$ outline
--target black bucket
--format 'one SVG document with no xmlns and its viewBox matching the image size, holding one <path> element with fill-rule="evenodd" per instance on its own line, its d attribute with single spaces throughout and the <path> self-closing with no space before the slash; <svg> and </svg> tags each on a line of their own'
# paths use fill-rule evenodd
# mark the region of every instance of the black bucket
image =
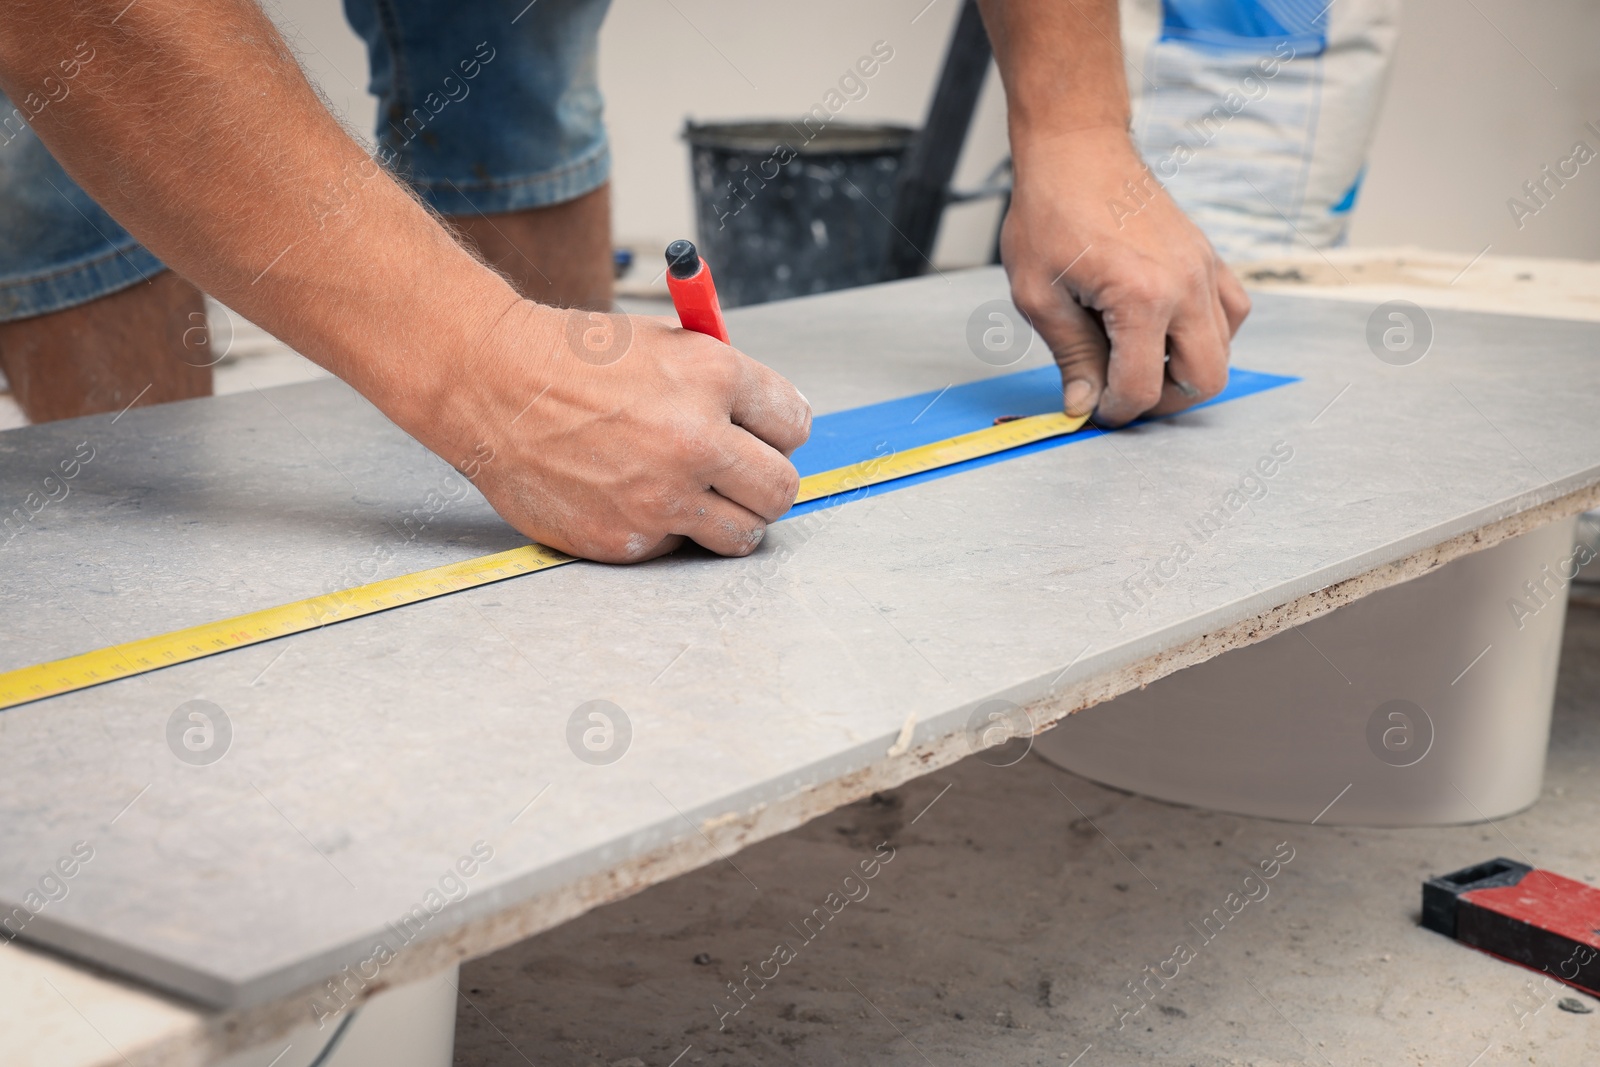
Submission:
<svg viewBox="0 0 1600 1067">
<path fill-rule="evenodd" d="M 714 272 L 721 303 L 728 308 L 879 282 L 890 235 L 889 221 L 897 175 L 915 131 L 903 126 L 830 123 L 818 129 L 813 119 L 796 122 L 687 123 L 684 134 L 691 147 L 699 247 Z"/>
</svg>

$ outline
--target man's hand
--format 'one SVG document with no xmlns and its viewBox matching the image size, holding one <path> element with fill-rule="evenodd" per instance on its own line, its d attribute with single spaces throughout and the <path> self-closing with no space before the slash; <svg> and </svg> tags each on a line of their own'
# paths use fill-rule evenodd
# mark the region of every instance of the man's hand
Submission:
<svg viewBox="0 0 1600 1067">
<path fill-rule="evenodd" d="M 1175 412 L 1218 394 L 1226 386 L 1229 343 L 1251 307 L 1242 287 L 1199 230 L 1160 187 L 1139 158 L 1123 128 L 1077 130 L 1033 150 L 1026 169 L 1019 167 L 1013 201 L 1002 233 L 1002 254 L 1016 303 L 1048 345 L 1062 372 L 1065 411 L 1076 416 L 1093 412 L 1097 423 L 1115 427 L 1143 415 Z"/>
<path fill-rule="evenodd" d="M 1095 413 L 1097 423 L 1119 426 L 1141 415 L 1175 412 L 1216 394 L 1225 386 L 1228 344 L 1249 310 L 1249 298 L 1203 236 L 1160 187 L 1137 155 L 1128 135 L 1129 104 L 1120 43 L 1117 0 L 979 0 L 1007 94 L 1009 133 L 1016 177 L 1013 198 L 1002 236 L 1002 253 L 1016 304 L 1044 337 L 1062 370 L 1065 408 L 1069 414 Z M 1132 216 L 1110 205 L 1143 203 Z"/>
<path fill-rule="evenodd" d="M 746 555 L 759 543 L 765 524 L 792 506 L 798 478 L 786 457 L 809 433 L 810 408 L 783 379 L 719 342 L 648 320 L 632 319 L 632 345 L 612 363 L 574 345 L 571 313 L 531 304 L 459 246 L 434 218 L 347 136 L 315 96 L 281 37 L 252 0 L 142 0 L 113 17 L 95 0 L 6 0 L 0 43 L 0 86 L 17 102 L 55 83 L 69 57 L 87 55 L 69 93 L 36 114 L 31 125 L 68 172 L 137 238 L 183 276 L 344 379 L 419 440 L 475 479 L 498 511 L 521 532 L 575 554 L 622 562 L 671 551 L 686 536 L 719 553 Z"/>
<path fill-rule="evenodd" d="M 722 555 L 745 556 L 761 542 L 767 524 L 783 515 L 795 502 L 800 478 L 787 458 L 809 435 L 811 411 L 803 397 L 781 376 L 725 344 L 653 318 L 610 316 L 609 328 L 593 313 L 558 310 L 523 301 L 500 320 L 478 358 L 456 375 L 443 411 L 413 415 L 415 435 L 447 457 L 471 454 L 475 459 L 459 463 L 507 521 L 538 541 L 575 555 L 610 562 L 635 562 L 673 551 L 686 537 Z M 617 351 L 588 352 L 575 339 L 599 330 L 616 344 Z"/>
</svg>

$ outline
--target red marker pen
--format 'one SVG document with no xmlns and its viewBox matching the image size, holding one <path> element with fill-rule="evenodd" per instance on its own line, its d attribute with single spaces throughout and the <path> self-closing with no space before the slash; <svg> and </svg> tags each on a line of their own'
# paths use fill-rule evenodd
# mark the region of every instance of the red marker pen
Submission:
<svg viewBox="0 0 1600 1067">
<path fill-rule="evenodd" d="M 671 242 L 666 250 L 668 288 L 683 328 L 710 336 L 726 343 L 730 341 L 709 266 L 700 256 L 694 244 L 686 239 Z"/>
</svg>

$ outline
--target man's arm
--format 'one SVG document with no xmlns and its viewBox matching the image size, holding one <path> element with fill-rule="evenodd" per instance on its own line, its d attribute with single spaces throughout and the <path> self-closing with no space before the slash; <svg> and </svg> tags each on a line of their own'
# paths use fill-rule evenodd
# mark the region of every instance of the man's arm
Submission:
<svg viewBox="0 0 1600 1067">
<path fill-rule="evenodd" d="M 1116 0 L 980 0 L 1006 91 L 1010 139 L 1016 175 L 1012 204 L 1002 232 L 1002 254 L 1016 303 L 1049 345 L 1062 371 L 1065 410 L 1073 414 L 1096 413 L 1096 422 L 1118 426 L 1146 413 L 1166 414 L 1217 394 L 1226 385 L 1229 342 L 1249 310 L 1249 301 L 1234 275 L 1145 167 L 1132 143 Z M 1146 205 L 1130 217 L 1117 218 L 1108 205 L 1126 199 Z"/>
<path fill-rule="evenodd" d="M 250 0 L 0 0 L 0 85 L 15 103 L 49 99 L 30 124 L 70 174 L 135 236 L 179 273 L 347 381 L 428 447 L 467 472 L 509 523 L 546 544 L 592 558 L 629 562 L 670 551 L 685 535 L 722 554 L 746 554 L 759 543 L 765 526 L 793 504 L 798 479 L 787 457 L 809 433 L 810 408 L 784 379 L 724 345 L 647 319 L 631 319 L 631 344 L 623 358 L 603 365 L 582 358 L 567 329 L 572 314 L 530 303 L 456 244 L 440 224 L 343 132 L 316 97 L 275 28 Z"/>
</svg>

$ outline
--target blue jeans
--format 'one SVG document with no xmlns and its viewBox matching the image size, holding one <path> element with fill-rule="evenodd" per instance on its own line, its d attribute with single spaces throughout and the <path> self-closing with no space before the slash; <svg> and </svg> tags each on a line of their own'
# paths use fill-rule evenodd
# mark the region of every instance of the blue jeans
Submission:
<svg viewBox="0 0 1600 1067">
<path fill-rule="evenodd" d="M 566 202 L 601 186 L 610 174 L 610 158 L 597 82 L 597 37 L 610 0 L 344 0 L 345 16 L 367 44 L 371 69 L 370 89 L 379 101 L 375 155 L 442 214 L 502 213 Z M 138 283 L 164 267 L 70 179 L 24 122 L 28 111 L 0 98 L 0 323 L 65 309 Z"/>
</svg>

